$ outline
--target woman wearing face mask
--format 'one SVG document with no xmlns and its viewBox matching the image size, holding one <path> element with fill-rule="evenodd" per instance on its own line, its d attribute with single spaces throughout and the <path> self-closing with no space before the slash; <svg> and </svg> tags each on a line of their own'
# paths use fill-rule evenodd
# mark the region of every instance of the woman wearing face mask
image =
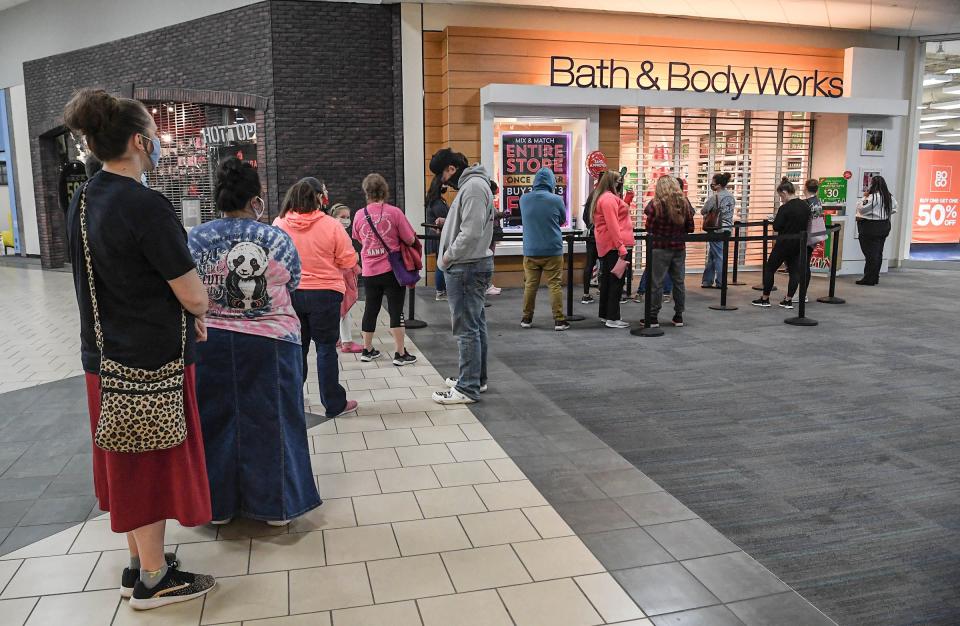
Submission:
<svg viewBox="0 0 960 626">
<path fill-rule="evenodd" d="M 362 353 L 363 347 L 353 341 L 351 311 L 358 298 L 358 277 L 361 270 L 359 264 L 351 268 L 341 270 L 345 284 L 344 299 L 341 305 L 340 338 L 338 344 L 343 354 Z M 340 203 L 335 203 L 328 209 L 328 213 L 333 217 L 338 220 L 348 234 L 351 232 L 352 223 L 351 216 L 352 212 L 350 208 Z"/>
<path fill-rule="evenodd" d="M 801 260 L 801 253 L 807 242 L 796 239 L 777 239 L 764 266 L 763 292 L 761 297 L 752 301 L 753 306 L 770 307 L 769 295 L 774 285 L 775 272 L 785 263 L 788 269 L 790 289 L 795 289 L 804 276 Z M 778 235 L 798 234 L 807 230 L 811 215 L 811 207 L 806 201 L 797 197 L 795 185 L 784 176 L 776 189 L 782 203 L 776 214 L 773 226 Z M 779 305 L 785 308 L 792 308 L 792 299 L 794 294 L 790 291 Z"/>
<path fill-rule="evenodd" d="M 198 390 L 214 523 L 225 524 L 238 515 L 280 526 L 321 504 L 313 478 L 304 415 L 299 321 L 291 297 L 301 280 L 300 257 L 290 237 L 279 229 L 261 222 L 265 210 L 258 173 L 251 165 L 232 157 L 219 165 L 214 192 L 215 202 L 223 217 L 192 229 L 189 238 L 191 252 L 209 294 L 209 337 L 198 353 Z"/>
<path fill-rule="evenodd" d="M 63 114 L 67 126 L 81 135 L 104 167 L 74 197 L 67 215 L 67 233 L 80 315 L 81 355 L 85 378 L 92 433 L 101 420 L 101 357 L 126 367 L 158 371 L 183 357 L 183 412 L 186 424 L 186 439 L 178 445 L 160 450 L 153 446 L 142 452 L 115 452 L 93 445 L 93 484 L 101 510 L 109 512 L 112 531 L 126 534 L 131 564 L 121 572 L 121 595 L 131 598 L 129 607 L 140 610 L 185 601 L 207 593 L 215 584 L 213 577 L 180 571 L 174 555 L 164 555 L 165 520 L 175 519 L 185 526 L 197 526 L 211 521 L 211 509 L 200 424 L 195 393 L 195 345 L 206 337 L 203 319 L 208 307 L 207 293 L 197 274 L 184 231 L 169 200 L 139 183 L 142 172 L 154 169 L 161 154 L 156 123 L 141 102 L 113 96 L 102 90 L 82 89 L 69 101 Z M 148 424 L 137 423 L 137 436 L 163 438 Z M 106 416 L 112 420 L 124 416 L 119 409 Z"/>
<path fill-rule="evenodd" d="M 280 215 L 273 223 L 291 237 L 300 255 L 302 266 L 302 279 L 293 300 L 301 327 L 302 382 L 306 382 L 308 375 L 308 356 L 312 340 L 316 350 L 320 399 L 327 417 L 342 416 L 356 411 L 358 402 L 346 399 L 346 391 L 340 383 L 336 344 L 338 340 L 342 303 L 346 287 L 342 271 L 357 266 L 357 255 L 343 225 L 322 209 L 323 185 L 316 178 L 304 178 L 290 187 L 282 203 Z"/>
</svg>

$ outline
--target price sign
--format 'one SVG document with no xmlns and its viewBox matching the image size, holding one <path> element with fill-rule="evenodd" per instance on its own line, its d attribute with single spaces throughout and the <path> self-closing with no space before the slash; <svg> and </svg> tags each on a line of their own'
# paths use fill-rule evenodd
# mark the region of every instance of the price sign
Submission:
<svg viewBox="0 0 960 626">
<path fill-rule="evenodd" d="M 958 221 L 958 207 L 960 203 L 960 166 L 960 151 L 922 148 L 919 152 L 913 222 L 912 243 L 955 244 L 960 240 L 960 221 Z"/>
<path fill-rule="evenodd" d="M 818 193 L 818 197 L 824 206 L 845 206 L 847 198 L 847 178 L 842 177 L 823 177 L 819 179 L 820 185 Z"/>
</svg>

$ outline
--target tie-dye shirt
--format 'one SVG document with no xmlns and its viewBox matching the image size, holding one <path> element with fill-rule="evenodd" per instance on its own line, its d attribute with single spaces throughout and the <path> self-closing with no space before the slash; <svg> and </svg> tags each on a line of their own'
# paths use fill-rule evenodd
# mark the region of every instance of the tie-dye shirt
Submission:
<svg viewBox="0 0 960 626">
<path fill-rule="evenodd" d="M 189 235 L 189 247 L 201 279 L 209 294 L 208 327 L 271 338 L 300 344 L 300 323 L 292 305 L 291 295 L 299 284 L 301 272 L 300 259 L 290 237 L 278 228 L 249 219 L 226 218 L 209 222 L 192 229 Z"/>
</svg>

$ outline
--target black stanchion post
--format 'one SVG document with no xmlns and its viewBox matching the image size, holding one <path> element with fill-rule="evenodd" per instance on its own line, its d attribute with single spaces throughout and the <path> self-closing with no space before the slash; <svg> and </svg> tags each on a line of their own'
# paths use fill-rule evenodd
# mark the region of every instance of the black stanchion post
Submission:
<svg viewBox="0 0 960 626">
<path fill-rule="evenodd" d="M 728 284 L 732 286 L 740 286 L 746 284 L 738 280 L 739 261 L 740 239 L 740 223 L 736 222 L 734 225 L 734 241 L 733 256 L 732 279 Z"/>
<path fill-rule="evenodd" d="M 630 334 L 634 336 L 653 337 L 663 336 L 664 332 L 662 328 L 652 328 L 648 326 L 651 317 L 651 313 L 653 286 L 653 271 L 652 262 L 653 254 L 651 234 L 648 232 L 644 238 L 645 260 L 645 268 L 648 273 L 648 280 L 645 298 L 644 299 L 644 323 L 642 327 L 630 330 Z"/>
<path fill-rule="evenodd" d="M 625 294 L 626 298 L 629 298 L 632 291 L 633 265 L 635 258 L 634 248 L 632 246 L 628 252 L 630 263 L 626 271 Z M 623 299 L 624 294 L 621 294 L 621 299 Z"/>
<path fill-rule="evenodd" d="M 416 298 L 415 293 L 415 286 L 409 287 L 408 314 L 404 321 L 404 327 L 407 329 L 419 329 L 427 327 L 428 324 L 424 321 L 416 319 L 415 314 L 415 302 Z"/>
<path fill-rule="evenodd" d="M 713 310 L 723 310 L 721 311 L 737 310 L 737 306 L 727 305 L 728 269 L 729 254 L 730 232 L 724 232 L 723 237 L 722 264 L 722 272 L 721 297 L 719 305 L 710 305 L 709 308 Z"/>
<path fill-rule="evenodd" d="M 805 230 L 800 237 L 800 263 L 798 315 L 799 316 L 785 319 L 784 323 L 797 326 L 814 326 L 818 325 L 818 321 L 805 317 L 806 285 L 806 268 L 809 262 L 807 246 L 806 247 L 807 233 Z"/>
<path fill-rule="evenodd" d="M 566 292 L 567 302 L 566 319 L 569 321 L 583 321 L 586 317 L 573 313 L 574 287 L 574 248 L 575 236 L 573 232 L 566 234 L 567 244 L 567 294 Z"/>
<path fill-rule="evenodd" d="M 769 220 L 764 219 L 763 224 L 763 233 L 762 252 L 763 256 L 762 265 L 762 274 L 765 274 L 768 258 L 768 248 L 769 228 L 770 224 Z M 761 284 L 753 287 L 754 290 L 763 291 L 763 285 L 761 280 Z M 771 291 L 777 291 L 776 285 L 773 285 Z"/>
<path fill-rule="evenodd" d="M 831 226 L 831 230 L 833 230 L 830 273 L 829 284 L 829 296 L 817 298 L 818 302 L 832 304 L 843 304 L 847 301 L 843 299 L 835 296 L 836 278 L 838 258 L 840 225 Z"/>
</svg>

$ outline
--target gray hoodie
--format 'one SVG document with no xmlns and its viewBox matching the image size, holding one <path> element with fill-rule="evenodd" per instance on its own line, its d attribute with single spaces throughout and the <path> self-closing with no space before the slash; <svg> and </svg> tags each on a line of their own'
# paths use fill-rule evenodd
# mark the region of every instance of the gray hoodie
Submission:
<svg viewBox="0 0 960 626">
<path fill-rule="evenodd" d="M 734 222 L 735 205 L 736 203 L 734 195 L 728 190 L 724 188 L 718 192 L 708 197 L 701 211 L 701 215 L 706 215 L 711 212 L 720 211 L 720 221 L 719 225 L 722 231 L 729 231 Z"/>
<path fill-rule="evenodd" d="M 448 269 L 453 265 L 474 262 L 492 255 L 490 248 L 494 230 L 494 209 L 488 174 L 481 164 L 476 164 L 464 170 L 459 181 L 459 189 L 442 228 L 439 245 L 438 264 L 441 269 Z"/>
</svg>

